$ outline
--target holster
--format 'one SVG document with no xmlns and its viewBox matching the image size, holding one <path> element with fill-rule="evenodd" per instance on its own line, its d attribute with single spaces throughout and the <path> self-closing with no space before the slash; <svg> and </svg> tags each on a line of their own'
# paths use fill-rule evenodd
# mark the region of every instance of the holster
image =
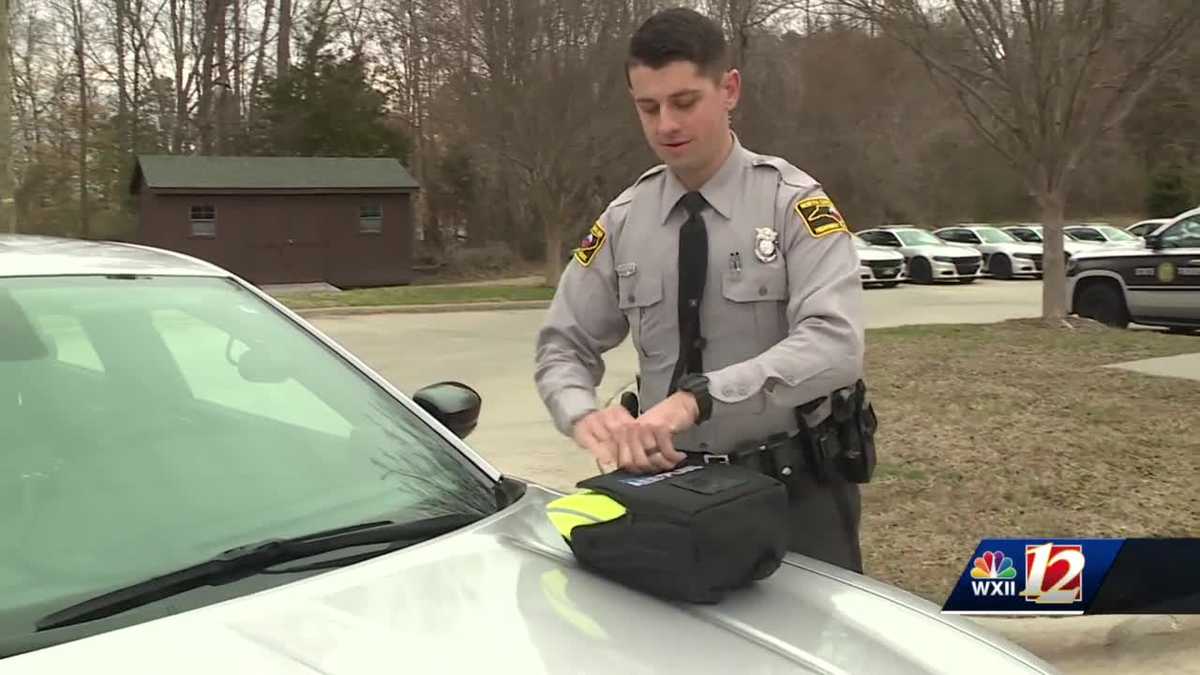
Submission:
<svg viewBox="0 0 1200 675">
<path fill-rule="evenodd" d="M 806 416 L 822 404 L 826 396 L 797 407 L 796 416 L 800 435 L 805 439 L 804 446 L 807 462 L 818 482 L 827 482 L 830 470 L 837 470 L 847 482 L 868 483 L 872 478 L 876 462 L 874 435 L 877 428 L 877 420 L 873 408 L 867 399 L 865 383 L 860 379 L 852 386 L 836 390 L 828 396 L 831 406 L 830 414 L 817 425 L 809 425 Z"/>
</svg>

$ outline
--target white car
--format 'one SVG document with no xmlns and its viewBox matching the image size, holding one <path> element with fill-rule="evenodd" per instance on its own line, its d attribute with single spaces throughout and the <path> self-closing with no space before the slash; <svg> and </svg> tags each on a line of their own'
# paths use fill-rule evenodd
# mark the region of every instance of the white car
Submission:
<svg viewBox="0 0 1200 675">
<path fill-rule="evenodd" d="M 1044 244 L 1044 228 L 1041 224 L 1031 223 L 1017 224 L 1000 228 L 1020 241 L 1041 246 Z M 1091 250 L 1104 245 L 1094 242 L 1078 241 L 1063 234 L 1063 248 L 1068 261 L 1073 256 L 1082 252 Z"/>
<path fill-rule="evenodd" d="M 972 283 L 981 276 L 982 256 L 978 251 L 962 246 L 949 245 L 926 230 L 908 226 L 890 227 L 863 230 L 857 234 L 869 244 L 891 248 L 901 253 L 905 257 L 908 280 L 923 283 L 942 281 L 954 281 L 962 283 Z"/>
<path fill-rule="evenodd" d="M 1139 248 L 1145 245 L 1143 239 L 1119 228 L 1103 224 L 1084 224 L 1080 225 L 1067 225 L 1063 229 L 1065 235 L 1077 241 L 1096 243 L 1105 246 L 1110 246 L 1124 248 Z"/>
<path fill-rule="evenodd" d="M 1020 674 L 1057 672 L 1049 664 L 967 618 L 944 614 L 938 606 L 891 585 L 792 553 L 772 575 L 715 605 L 681 606 L 634 590 L 581 568 L 544 509 L 560 493 L 504 475 L 464 441 L 479 419 L 481 397 L 467 385 L 443 381 L 406 396 L 348 351 L 265 293 L 221 268 L 190 257 L 138 246 L 0 234 L 0 675 L 46 673 L 348 675 L 514 672 L 697 673 L 959 673 Z"/>
<path fill-rule="evenodd" d="M 969 224 L 936 229 L 933 234 L 947 243 L 967 246 L 980 252 L 983 257 L 983 272 L 997 279 L 1008 279 L 1021 276 L 1037 277 L 1042 274 L 1043 247 L 1039 245 L 1024 243 L 997 227 L 987 225 Z"/>
<path fill-rule="evenodd" d="M 894 287 L 905 278 L 905 259 L 903 255 L 893 249 L 869 244 L 853 233 L 852 237 L 860 262 L 860 278 L 864 286 Z"/>
<path fill-rule="evenodd" d="M 1172 219 L 1156 218 L 1139 221 L 1126 227 L 1125 231 L 1135 236 L 1143 238 L 1166 223 L 1171 222 Z"/>
</svg>

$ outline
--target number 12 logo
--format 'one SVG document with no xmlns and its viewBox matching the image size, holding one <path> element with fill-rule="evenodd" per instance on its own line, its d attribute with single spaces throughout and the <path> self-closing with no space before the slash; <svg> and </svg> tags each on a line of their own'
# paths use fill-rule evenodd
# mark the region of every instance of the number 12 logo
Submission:
<svg viewBox="0 0 1200 675">
<path fill-rule="evenodd" d="M 1026 576 L 1025 589 L 1019 593 L 1029 601 L 1041 604 L 1069 604 L 1082 601 L 1082 576 L 1085 559 L 1081 544 L 1070 545 L 1048 543 L 1039 545 L 1027 545 L 1025 550 Z"/>
</svg>

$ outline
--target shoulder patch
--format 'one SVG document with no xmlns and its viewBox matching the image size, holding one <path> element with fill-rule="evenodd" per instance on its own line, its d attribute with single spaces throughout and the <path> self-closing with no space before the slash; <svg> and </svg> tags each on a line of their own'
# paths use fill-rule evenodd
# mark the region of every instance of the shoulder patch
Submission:
<svg viewBox="0 0 1200 675">
<path fill-rule="evenodd" d="M 779 173 L 782 182 L 793 187 L 804 188 L 814 187 L 818 183 L 813 177 L 782 158 L 764 155 L 756 155 L 752 160 L 753 165 L 757 167 L 770 167 Z"/>
<path fill-rule="evenodd" d="M 798 200 L 795 210 L 813 237 L 822 237 L 839 232 L 849 233 L 847 225 L 843 217 L 828 197 L 818 196 Z"/>
<path fill-rule="evenodd" d="M 597 220 L 592 226 L 589 232 L 583 239 L 578 247 L 573 251 L 573 256 L 580 265 L 587 267 L 602 248 L 607 238 L 607 233 L 601 221 Z"/>
</svg>

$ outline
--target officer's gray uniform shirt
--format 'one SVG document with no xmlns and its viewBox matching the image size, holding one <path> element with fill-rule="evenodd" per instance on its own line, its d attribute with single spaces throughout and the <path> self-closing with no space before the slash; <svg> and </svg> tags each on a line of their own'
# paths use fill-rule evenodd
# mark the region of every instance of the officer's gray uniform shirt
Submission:
<svg viewBox="0 0 1200 675">
<path fill-rule="evenodd" d="M 752 153 L 735 140 L 733 150 L 720 170 L 700 190 L 708 205 L 702 213 L 709 237 L 708 275 L 701 307 L 701 330 L 706 343 L 702 358 L 714 403 L 711 420 L 675 437 L 678 450 L 724 452 L 738 443 L 796 430 L 794 408 L 860 379 L 863 365 L 863 315 L 857 251 L 817 181 L 781 159 Z M 678 235 L 687 215 L 679 200 L 687 191 L 670 170 L 662 166 L 653 168 L 609 204 L 592 229 L 592 237 L 568 264 L 537 340 L 535 383 L 559 430 L 568 435 L 574 422 L 598 406 L 595 391 L 605 371 L 601 355 L 631 336 L 639 358 L 641 410 L 647 410 L 666 396 L 679 351 L 678 305 Z M 810 216 L 811 226 L 801 215 L 798 205 Z"/>
</svg>

